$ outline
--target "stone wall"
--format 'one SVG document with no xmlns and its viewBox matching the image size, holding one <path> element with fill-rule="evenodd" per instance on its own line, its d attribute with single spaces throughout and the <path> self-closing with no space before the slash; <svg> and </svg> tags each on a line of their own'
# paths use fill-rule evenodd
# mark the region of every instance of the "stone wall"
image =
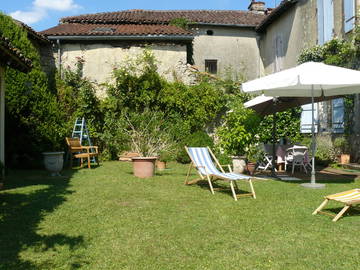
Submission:
<svg viewBox="0 0 360 270">
<path fill-rule="evenodd" d="M 194 54 L 194 65 L 201 71 L 205 71 L 205 59 L 217 60 L 218 68 L 218 75 L 224 75 L 229 69 L 234 74 L 241 75 L 250 80 L 259 77 L 263 70 L 263 66 L 260 57 L 258 45 L 257 34 L 254 29 L 250 28 L 229 27 L 215 26 L 211 25 L 207 26 L 202 25 L 192 30 L 194 30 L 196 34 L 193 42 Z"/>
<path fill-rule="evenodd" d="M 186 83 L 191 83 L 193 79 L 193 75 L 187 62 L 187 49 L 186 44 L 179 44 L 159 43 L 148 45 L 132 43 L 117 42 L 89 43 L 65 43 L 60 45 L 61 51 L 61 67 L 74 69 L 79 58 L 84 60 L 83 74 L 87 78 L 97 87 L 97 93 L 100 98 L 105 96 L 104 90 L 101 86 L 101 84 L 111 81 L 113 69 L 119 66 L 126 61 L 133 59 L 144 51 L 145 48 L 150 48 L 158 62 L 158 72 L 167 79 L 172 80 L 176 79 L 184 81 Z M 57 45 L 54 49 L 54 54 L 57 66 L 59 62 Z"/>
</svg>

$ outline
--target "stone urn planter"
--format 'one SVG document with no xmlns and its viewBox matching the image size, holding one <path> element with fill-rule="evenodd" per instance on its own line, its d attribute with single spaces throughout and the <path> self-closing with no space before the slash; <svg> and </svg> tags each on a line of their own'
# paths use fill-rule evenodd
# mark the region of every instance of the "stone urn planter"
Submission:
<svg viewBox="0 0 360 270">
<path fill-rule="evenodd" d="M 234 173 L 238 173 L 242 174 L 245 170 L 246 169 L 246 165 L 245 156 L 232 156 L 233 170 Z"/>
<path fill-rule="evenodd" d="M 132 157 L 133 170 L 134 176 L 141 178 L 149 178 L 154 176 L 155 166 L 155 162 L 157 158 L 158 157 Z"/>
<path fill-rule="evenodd" d="M 60 176 L 60 171 L 62 170 L 63 166 L 64 159 L 63 158 L 64 152 L 43 152 L 44 159 L 44 163 L 45 167 L 51 174 L 51 176 Z"/>
</svg>

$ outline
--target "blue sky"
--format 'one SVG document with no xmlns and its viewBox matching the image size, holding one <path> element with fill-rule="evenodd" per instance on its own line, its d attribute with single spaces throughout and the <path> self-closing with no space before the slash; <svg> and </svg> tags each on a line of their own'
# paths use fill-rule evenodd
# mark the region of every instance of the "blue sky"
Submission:
<svg viewBox="0 0 360 270">
<path fill-rule="evenodd" d="M 59 18 L 69 16 L 92 13 L 133 9 L 159 9 L 163 10 L 170 9 L 215 9 L 246 10 L 251 0 L 183 0 L 179 1 L 159 0 L 98 0 L 9 0 L 5 1 L 3 0 L 1 4 L 0 10 L 9 15 L 26 23 L 38 31 L 44 30 L 58 24 Z M 269 8 L 280 2 L 280 0 L 263 0 Z"/>
</svg>

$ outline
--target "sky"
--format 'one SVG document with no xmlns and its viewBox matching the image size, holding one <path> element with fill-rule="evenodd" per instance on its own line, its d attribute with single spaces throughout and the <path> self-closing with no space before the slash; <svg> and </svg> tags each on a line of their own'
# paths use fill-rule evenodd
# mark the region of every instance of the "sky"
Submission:
<svg viewBox="0 0 360 270">
<path fill-rule="evenodd" d="M 131 9 L 150 9 L 154 10 L 195 9 L 222 10 L 246 10 L 251 0 L 182 0 L 178 1 L 164 0 L 76 0 L 2 0 L 0 11 L 13 17 L 27 24 L 37 31 L 41 31 L 56 26 L 62 17 L 93 13 L 115 11 Z M 267 7 L 273 7 L 281 1 L 279 0 L 263 0 Z"/>
</svg>

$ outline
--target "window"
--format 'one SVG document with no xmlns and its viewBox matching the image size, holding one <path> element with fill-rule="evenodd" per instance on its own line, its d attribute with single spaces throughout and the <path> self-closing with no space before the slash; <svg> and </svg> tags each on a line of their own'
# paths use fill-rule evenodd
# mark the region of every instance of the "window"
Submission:
<svg viewBox="0 0 360 270">
<path fill-rule="evenodd" d="M 337 99 L 332 100 L 332 132 L 335 133 L 343 133 L 344 131 L 344 100 L 341 98 Z"/>
<path fill-rule="evenodd" d="M 311 133 L 312 131 L 312 104 L 307 104 L 302 106 L 301 120 L 300 123 L 300 132 L 303 133 Z M 318 131 L 318 105 L 316 102 L 314 105 L 314 109 L 315 129 L 315 133 L 319 132 Z"/>
<path fill-rule="evenodd" d="M 206 33 L 208 35 L 213 35 L 214 34 L 213 30 L 207 30 Z"/>
<path fill-rule="evenodd" d="M 356 16 L 355 11 L 355 0 L 344 0 L 344 29 L 345 33 L 346 33 L 350 31 L 354 28 L 355 24 L 355 20 Z"/>
<path fill-rule="evenodd" d="M 205 71 L 212 74 L 217 74 L 217 60 L 205 60 Z"/>
<path fill-rule="evenodd" d="M 334 8 L 333 1 L 335 0 L 317 0 L 317 8 L 318 30 L 318 45 L 322 45 L 333 38 L 334 20 Z"/>
</svg>

